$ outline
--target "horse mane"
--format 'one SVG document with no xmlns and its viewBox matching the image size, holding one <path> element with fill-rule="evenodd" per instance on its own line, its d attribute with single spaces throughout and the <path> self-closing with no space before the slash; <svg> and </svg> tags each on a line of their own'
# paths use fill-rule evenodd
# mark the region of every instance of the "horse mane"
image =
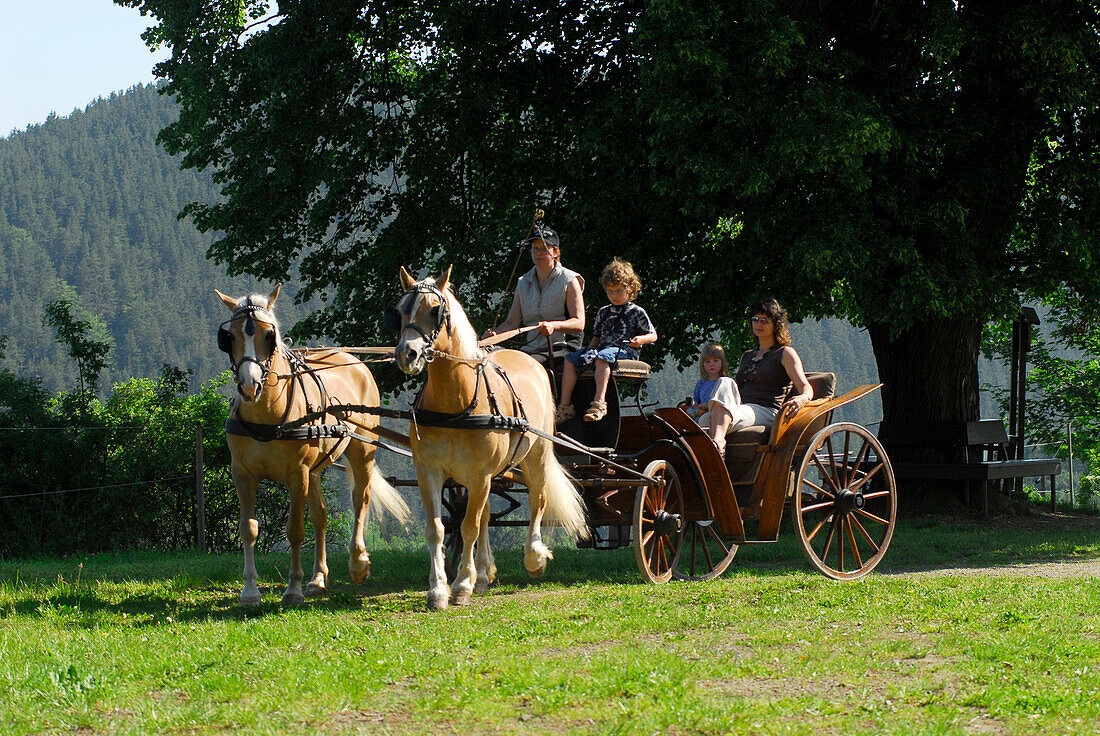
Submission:
<svg viewBox="0 0 1100 736">
<path fill-rule="evenodd" d="M 459 357 L 474 360 L 484 357 L 485 351 L 478 346 L 478 337 L 463 308 L 452 292 L 449 284 L 441 291 L 448 300 L 448 310 L 450 317 L 452 344 L 452 351 Z M 434 283 L 435 279 L 429 279 Z"/>
</svg>

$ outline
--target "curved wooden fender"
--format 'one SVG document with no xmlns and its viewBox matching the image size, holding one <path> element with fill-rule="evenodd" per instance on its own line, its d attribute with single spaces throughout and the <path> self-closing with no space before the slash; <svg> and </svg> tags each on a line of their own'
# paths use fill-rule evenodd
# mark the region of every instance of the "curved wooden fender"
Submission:
<svg viewBox="0 0 1100 736">
<path fill-rule="evenodd" d="M 758 536 L 761 541 L 777 539 L 793 463 L 798 448 L 809 442 L 810 437 L 804 437 L 809 427 L 820 417 L 829 415 L 832 411 L 879 389 L 882 383 L 859 386 L 838 397 L 810 401 L 797 415 L 789 419 L 782 415 L 777 418 L 769 448 L 764 458 L 753 489 L 750 504 L 762 502 Z"/>
</svg>

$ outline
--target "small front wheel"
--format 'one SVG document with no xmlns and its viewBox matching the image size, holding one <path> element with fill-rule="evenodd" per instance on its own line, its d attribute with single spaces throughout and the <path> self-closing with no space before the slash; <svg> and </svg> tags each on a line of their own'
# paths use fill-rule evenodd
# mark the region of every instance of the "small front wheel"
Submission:
<svg viewBox="0 0 1100 736">
<path fill-rule="evenodd" d="M 637 490 L 633 519 L 633 544 L 639 570 L 647 582 L 655 584 L 667 582 L 671 578 L 683 538 L 683 496 L 679 479 L 671 464 L 664 460 L 655 460 L 646 467 L 644 475 L 661 482 L 656 486 L 643 485 Z"/>
<path fill-rule="evenodd" d="M 793 491 L 794 523 L 803 552 L 812 566 L 828 577 L 839 580 L 854 580 L 866 575 L 881 561 L 891 540 L 895 525 L 897 502 L 895 480 L 890 462 L 877 438 L 862 426 L 850 423 L 837 423 L 819 430 L 810 441 L 800 465 Z"/>
</svg>

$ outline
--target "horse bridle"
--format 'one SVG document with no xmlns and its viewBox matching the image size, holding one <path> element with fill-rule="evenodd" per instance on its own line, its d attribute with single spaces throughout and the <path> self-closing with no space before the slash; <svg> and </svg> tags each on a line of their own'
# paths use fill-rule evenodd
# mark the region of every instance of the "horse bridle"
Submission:
<svg viewBox="0 0 1100 736">
<path fill-rule="evenodd" d="M 251 303 L 250 296 L 247 303 L 232 311 L 231 317 L 219 325 L 217 333 L 218 347 L 229 356 L 231 368 L 235 378 L 239 381 L 239 371 L 241 366 L 249 362 L 255 363 L 261 371 L 261 385 L 265 385 L 272 366 L 274 357 L 278 350 L 278 339 L 274 330 L 268 335 L 268 345 L 270 353 L 267 359 L 262 361 L 253 356 L 243 355 L 240 361 L 234 361 L 232 356 L 233 334 L 227 327 L 242 315 L 247 315 L 242 330 L 245 336 L 254 336 L 257 330 L 256 323 L 261 321 L 273 326 L 277 324 L 274 315 L 266 308 Z M 257 317 L 267 317 L 261 320 Z"/>
<path fill-rule="evenodd" d="M 410 329 L 417 333 L 426 340 L 425 360 L 430 363 L 434 358 L 437 352 L 434 347 L 435 342 L 441 332 L 450 325 L 450 316 L 448 302 L 442 290 L 434 284 L 428 283 L 417 283 L 403 293 L 399 300 L 398 304 L 411 294 L 432 294 L 438 297 L 441 305 L 433 307 L 436 317 L 436 324 L 432 334 L 428 333 L 413 321 L 412 316 L 413 307 L 417 300 L 416 298 L 410 299 L 403 309 L 399 310 L 395 307 L 388 308 L 383 316 L 383 322 L 389 328 L 400 333 Z M 402 315 L 409 320 L 402 326 Z"/>
</svg>

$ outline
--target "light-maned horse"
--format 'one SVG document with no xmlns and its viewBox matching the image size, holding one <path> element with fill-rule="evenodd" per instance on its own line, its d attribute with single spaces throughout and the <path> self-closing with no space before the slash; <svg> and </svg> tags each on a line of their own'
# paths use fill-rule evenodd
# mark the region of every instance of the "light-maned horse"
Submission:
<svg viewBox="0 0 1100 736">
<path fill-rule="evenodd" d="M 429 278 L 418 282 L 402 267 L 400 277 L 404 293 L 391 317 L 401 333 L 394 354 L 399 367 L 410 376 L 427 370 L 427 378 L 414 409 L 410 441 L 419 487 L 426 512 L 426 534 L 430 555 L 428 607 L 436 610 L 468 603 L 473 592 L 483 592 L 497 576 L 488 536 L 490 482 L 494 476 L 511 467 L 519 466 L 529 495 L 530 521 L 523 565 L 533 578 L 542 575 L 552 554 L 541 538 L 542 518 L 555 519 L 574 537 L 588 536 L 583 503 L 575 486 L 558 461 L 550 441 L 529 432 L 476 426 L 489 415 L 526 419 L 530 426 L 552 436 L 554 429 L 554 401 L 546 370 L 527 354 L 510 349 L 489 353 L 479 348 L 476 333 L 449 287 L 451 268 L 438 281 Z M 444 565 L 444 529 L 441 521 L 442 487 L 447 477 L 468 488 L 468 503 L 461 525 L 462 553 L 454 582 L 448 587 Z"/>
<path fill-rule="evenodd" d="M 370 560 L 363 538 L 368 506 L 374 502 L 405 524 L 410 511 L 395 489 L 385 482 L 375 466 L 376 446 L 348 437 L 305 439 L 271 439 L 273 429 L 333 403 L 378 406 L 379 390 L 369 370 L 360 360 L 345 352 L 328 352 L 307 361 L 294 360 L 283 344 L 278 322 L 272 311 L 279 293 L 279 285 L 270 294 L 233 298 L 214 290 L 232 314 L 218 331 L 219 347 L 230 355 L 237 388 L 227 425 L 227 441 L 232 457 L 232 476 L 240 500 L 240 530 L 244 551 L 244 586 L 240 596 L 240 604 L 258 604 L 261 599 L 253 550 L 259 531 L 254 509 L 258 485 L 265 478 L 284 484 L 290 492 L 290 511 L 286 534 L 291 548 L 291 567 L 282 602 L 291 606 L 303 602 L 304 597 L 325 594 L 328 582 L 326 543 L 327 510 L 321 487 L 321 471 L 343 454 L 350 482 L 353 520 L 350 545 L 349 572 L 352 582 L 361 582 L 370 574 Z M 313 574 L 303 591 L 301 548 L 305 537 L 304 509 L 307 502 L 316 540 Z M 356 430 L 370 431 L 379 421 L 376 416 L 349 412 L 345 419 Z"/>
</svg>

